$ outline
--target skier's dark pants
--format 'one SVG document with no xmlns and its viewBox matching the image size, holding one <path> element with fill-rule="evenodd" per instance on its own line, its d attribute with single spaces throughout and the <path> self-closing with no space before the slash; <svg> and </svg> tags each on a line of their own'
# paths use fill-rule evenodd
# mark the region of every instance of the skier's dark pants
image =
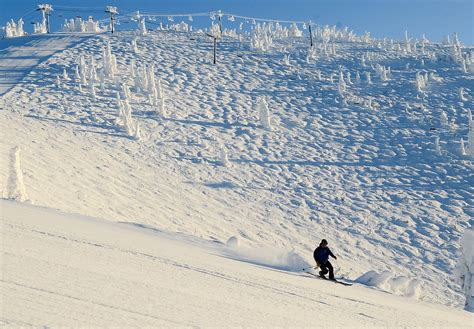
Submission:
<svg viewBox="0 0 474 329">
<path fill-rule="evenodd" d="M 321 270 L 320 274 L 324 275 L 328 273 L 329 271 L 329 279 L 334 279 L 334 275 L 333 268 L 332 264 L 328 261 L 324 264 L 320 264 L 320 268 Z"/>
</svg>

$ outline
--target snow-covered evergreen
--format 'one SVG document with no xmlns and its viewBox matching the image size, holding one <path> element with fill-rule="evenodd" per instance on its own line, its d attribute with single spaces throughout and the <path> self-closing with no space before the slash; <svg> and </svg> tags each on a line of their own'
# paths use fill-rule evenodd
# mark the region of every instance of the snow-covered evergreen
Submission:
<svg viewBox="0 0 474 329">
<path fill-rule="evenodd" d="M 113 79 L 117 73 L 117 63 L 115 55 L 112 53 L 110 41 L 108 41 L 102 52 L 102 59 L 103 71 L 106 77 L 110 79 Z"/>
<path fill-rule="evenodd" d="M 449 128 L 449 122 L 448 117 L 446 112 L 442 111 L 440 117 L 440 123 L 442 128 L 447 129 Z"/>
<path fill-rule="evenodd" d="M 271 117 L 269 109 L 267 102 L 263 96 L 258 96 L 257 99 L 256 105 L 260 120 L 260 125 L 264 128 L 268 130 L 272 129 L 271 121 Z"/>
<path fill-rule="evenodd" d="M 221 146 L 220 155 L 220 161 L 221 165 L 225 167 L 229 167 L 230 166 L 230 162 L 228 158 L 228 155 L 227 150 L 225 146 Z"/>
<path fill-rule="evenodd" d="M 143 36 L 147 35 L 147 30 L 145 20 L 145 18 L 141 18 L 139 21 L 139 33 Z"/>
<path fill-rule="evenodd" d="M 23 174 L 21 167 L 21 158 L 20 147 L 15 147 L 11 150 L 10 159 L 9 171 L 8 190 L 8 198 L 14 200 L 22 202 L 28 200 L 28 195 L 27 195 L 24 181 Z"/>
<path fill-rule="evenodd" d="M 474 158 L 474 123 L 471 110 L 468 110 L 468 135 L 467 139 L 468 149 L 466 153 L 473 158 Z"/>
</svg>

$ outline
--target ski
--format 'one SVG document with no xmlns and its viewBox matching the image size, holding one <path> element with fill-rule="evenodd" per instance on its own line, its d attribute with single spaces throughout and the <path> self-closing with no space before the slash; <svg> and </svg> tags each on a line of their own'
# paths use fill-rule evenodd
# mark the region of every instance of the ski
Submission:
<svg viewBox="0 0 474 329">
<path fill-rule="evenodd" d="M 346 286 L 352 286 L 352 283 L 350 283 L 342 281 L 335 279 L 337 280 L 331 280 L 327 278 L 322 277 L 316 274 L 309 272 L 303 272 L 309 274 L 319 279 L 328 281 L 332 282 Z"/>
</svg>

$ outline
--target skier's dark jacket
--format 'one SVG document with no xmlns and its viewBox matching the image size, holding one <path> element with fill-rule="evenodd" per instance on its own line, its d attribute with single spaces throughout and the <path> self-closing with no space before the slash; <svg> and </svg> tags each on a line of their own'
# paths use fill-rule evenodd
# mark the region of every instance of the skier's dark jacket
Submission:
<svg viewBox="0 0 474 329">
<path fill-rule="evenodd" d="M 314 251 L 313 255 L 316 262 L 320 264 L 324 264 L 328 261 L 329 257 L 330 256 L 334 258 L 336 258 L 328 247 L 322 247 L 320 244 Z"/>
</svg>

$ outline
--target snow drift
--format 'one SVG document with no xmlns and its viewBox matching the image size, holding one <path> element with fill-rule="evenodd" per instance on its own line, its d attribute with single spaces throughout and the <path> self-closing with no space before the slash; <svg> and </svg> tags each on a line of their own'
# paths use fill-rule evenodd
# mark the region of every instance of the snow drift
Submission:
<svg viewBox="0 0 474 329">
<path fill-rule="evenodd" d="M 280 270 L 296 272 L 300 272 L 304 268 L 310 267 L 304 258 L 294 251 L 289 251 L 281 249 L 262 246 L 255 246 L 251 247 L 247 246 L 242 246 L 237 238 L 233 236 L 227 242 L 228 249 L 227 250 L 227 257 L 244 262 Z"/>
<path fill-rule="evenodd" d="M 369 286 L 376 287 L 381 289 L 395 294 L 404 296 L 417 298 L 421 297 L 422 291 L 421 281 L 417 279 L 411 279 L 407 277 L 403 276 L 398 276 L 393 273 L 389 271 L 384 271 L 380 273 L 374 271 L 370 271 L 357 278 L 356 282 Z"/>
</svg>

